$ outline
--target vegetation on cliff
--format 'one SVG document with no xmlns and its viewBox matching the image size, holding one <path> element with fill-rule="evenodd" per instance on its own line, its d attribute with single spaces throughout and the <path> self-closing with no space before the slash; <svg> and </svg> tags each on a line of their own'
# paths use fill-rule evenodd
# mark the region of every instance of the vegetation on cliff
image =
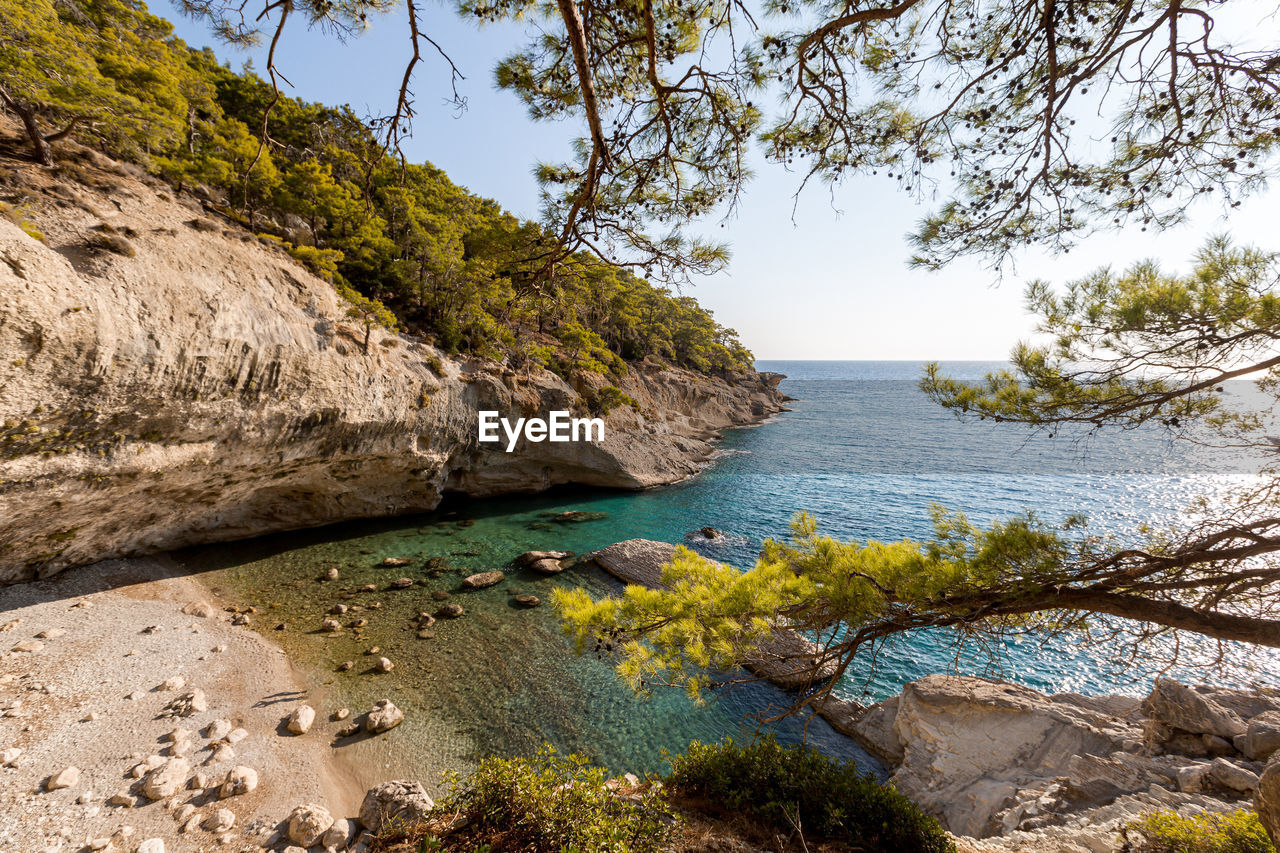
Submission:
<svg viewBox="0 0 1280 853">
<path fill-rule="evenodd" d="M 210 51 L 193 51 L 172 35 L 172 27 L 136 0 L 0 0 L 0 102 L 22 121 L 33 155 L 44 164 L 55 164 L 60 140 L 70 137 L 141 165 L 179 188 L 196 191 L 211 209 L 285 246 L 294 257 L 334 284 L 352 303 L 352 315 L 368 324 L 396 325 L 433 338 L 442 348 L 570 372 L 626 373 L 625 362 L 653 358 L 704 372 L 749 370 L 752 355 L 697 302 L 581 252 L 557 260 L 552 276 L 537 277 L 555 240 L 541 225 L 521 220 L 454 184 L 432 165 L 398 160 L 352 110 L 286 98 L 249 68 L 238 72 L 219 64 Z"/>
</svg>

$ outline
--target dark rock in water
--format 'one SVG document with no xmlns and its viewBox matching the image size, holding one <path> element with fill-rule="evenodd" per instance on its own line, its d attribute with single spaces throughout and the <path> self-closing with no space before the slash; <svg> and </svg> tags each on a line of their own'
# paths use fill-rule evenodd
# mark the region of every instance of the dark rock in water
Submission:
<svg viewBox="0 0 1280 853">
<path fill-rule="evenodd" d="M 362 549 L 358 552 L 363 555 L 371 555 L 375 553 L 373 549 Z"/>
<path fill-rule="evenodd" d="M 432 557 L 425 561 L 425 568 L 432 570 L 437 570 L 445 568 L 447 564 L 446 558 L 441 556 L 435 556 L 437 557 Z"/>
<path fill-rule="evenodd" d="M 463 616 L 463 610 L 462 606 L 455 603 L 449 603 L 442 606 L 437 612 L 437 616 L 451 619 Z"/>
<path fill-rule="evenodd" d="M 418 616 L 418 627 L 421 629 L 431 627 L 435 622 L 435 617 L 430 614 L 422 611 Z"/>
<path fill-rule="evenodd" d="M 469 589 L 477 589 L 489 587 L 497 584 L 505 580 L 505 574 L 500 571 L 488 571 L 470 575 L 462 581 L 462 587 Z"/>
<path fill-rule="evenodd" d="M 548 575 L 557 574 L 563 571 L 565 567 L 562 561 L 554 559 L 542 559 L 530 564 L 528 568 L 541 574 Z"/>
<path fill-rule="evenodd" d="M 349 660 L 342 663 L 337 669 L 340 671 L 345 672 L 349 671 L 354 668 L 354 662 Z"/>
<path fill-rule="evenodd" d="M 362 586 L 360 590 L 362 592 L 374 592 L 378 591 L 377 585 L 373 584 L 367 584 Z"/>
<path fill-rule="evenodd" d="M 435 637 L 434 632 L 427 630 L 419 630 L 416 636 L 420 639 L 431 639 Z"/>
<path fill-rule="evenodd" d="M 514 596 L 513 601 L 526 607 L 536 607 L 541 604 L 541 600 L 537 596 L 530 594 L 521 594 Z"/>
<path fill-rule="evenodd" d="M 526 525 L 527 529 L 535 531 L 548 531 L 553 529 L 551 524 L 544 522 L 538 522 L 531 522 Z"/>
<path fill-rule="evenodd" d="M 554 515 L 551 519 L 553 522 L 562 524 L 567 523 L 578 523 L 604 519 L 608 517 L 607 513 L 601 512 L 575 511 L 565 511 Z"/>
<path fill-rule="evenodd" d="M 403 557 L 386 557 L 380 564 L 380 566 L 389 568 L 394 567 L 402 567 L 410 565 L 412 561 L 411 558 Z"/>
<path fill-rule="evenodd" d="M 469 549 L 455 550 L 450 552 L 451 556 L 474 557 L 479 556 L 483 553 L 481 549 L 475 548 L 467 548 Z"/>
<path fill-rule="evenodd" d="M 530 551 L 522 554 L 513 561 L 518 565 L 523 566 L 528 566 L 535 562 L 546 559 L 560 560 L 572 556 L 574 552 L 568 551 Z"/>
<path fill-rule="evenodd" d="M 700 528 L 701 535 L 707 539 L 712 540 L 723 538 L 723 533 L 715 528 L 708 526 Z"/>
<path fill-rule="evenodd" d="M 432 599 L 436 601 L 444 601 L 450 598 L 450 593 L 442 590 L 436 590 L 431 593 Z"/>
<path fill-rule="evenodd" d="M 400 578 L 394 581 L 390 584 L 390 588 L 398 590 L 401 589 L 406 589 L 412 587 L 414 583 L 413 579 L 405 577 L 406 578 Z"/>
<path fill-rule="evenodd" d="M 475 521 L 471 519 L 463 519 L 456 522 L 456 526 L 460 528 L 468 528 L 474 525 Z"/>
</svg>

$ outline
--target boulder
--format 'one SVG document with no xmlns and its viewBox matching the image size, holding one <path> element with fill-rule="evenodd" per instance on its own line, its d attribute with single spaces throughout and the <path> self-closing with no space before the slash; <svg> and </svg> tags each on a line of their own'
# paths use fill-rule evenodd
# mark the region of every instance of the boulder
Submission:
<svg viewBox="0 0 1280 853">
<path fill-rule="evenodd" d="M 1212 698 L 1171 679 L 1158 678 L 1150 695 L 1144 700 L 1142 709 L 1153 720 L 1170 728 L 1198 735 L 1209 734 L 1231 739 L 1246 732 L 1246 725 L 1236 713 L 1225 708 Z"/>
<path fill-rule="evenodd" d="M 529 564 L 528 568 L 540 574 L 547 575 L 553 575 L 561 573 L 565 570 L 565 565 L 561 560 L 555 559 L 542 559 Z"/>
<path fill-rule="evenodd" d="M 1255 793 L 1254 804 L 1260 820 L 1275 846 L 1280 850 L 1280 752 L 1276 752 L 1271 758 L 1260 777 Z"/>
<path fill-rule="evenodd" d="M 1259 781 L 1258 775 L 1236 763 L 1221 757 L 1214 759 L 1210 766 L 1209 777 L 1226 789 L 1243 794 L 1251 793 L 1257 789 Z"/>
<path fill-rule="evenodd" d="M 388 557 L 381 561 L 380 566 L 388 568 L 393 568 L 402 567 L 410 565 L 412 561 L 411 558 L 399 557 Z"/>
<path fill-rule="evenodd" d="M 381 733 L 397 726 L 405 720 L 404 712 L 388 699 L 384 699 L 379 701 L 366 717 L 365 728 L 371 733 Z"/>
<path fill-rule="evenodd" d="M 295 734 L 304 734 L 310 729 L 314 722 L 316 714 L 315 710 L 311 706 L 304 704 L 294 709 L 287 719 L 286 724 L 288 731 Z"/>
<path fill-rule="evenodd" d="M 236 817 L 234 813 L 228 809 L 224 808 L 215 811 L 203 821 L 202 825 L 205 830 L 213 834 L 219 834 L 228 831 L 234 827 L 236 821 Z"/>
<path fill-rule="evenodd" d="M 487 571 L 468 576 L 462 582 L 463 587 L 469 589 L 478 589 L 493 586 L 505 580 L 505 574 L 500 571 Z"/>
<path fill-rule="evenodd" d="M 423 820 L 434 807 L 434 803 L 421 784 L 415 781 L 399 780 L 386 782 L 369 789 L 365 796 L 359 811 L 360 822 L 370 833 L 379 833 L 386 827 L 397 825 L 406 825 Z"/>
<path fill-rule="evenodd" d="M 174 757 L 167 760 L 145 775 L 141 791 L 149 800 L 161 800 L 169 797 L 184 789 L 192 768 L 188 761 L 183 758 Z"/>
<path fill-rule="evenodd" d="M 1249 720 L 1246 732 L 1239 744 L 1240 751 L 1253 760 L 1266 761 L 1280 749 L 1280 711 L 1267 711 Z"/>
<path fill-rule="evenodd" d="M 514 596 L 512 601 L 525 607 L 535 607 L 540 606 L 541 602 L 540 598 L 532 594 L 522 593 Z"/>
<path fill-rule="evenodd" d="M 219 790 L 219 797 L 223 799 L 248 793 L 256 789 L 259 780 L 257 771 L 252 768 L 244 766 L 236 766 L 229 771 Z"/>
<path fill-rule="evenodd" d="M 290 841 L 304 848 L 308 848 L 318 843 L 325 832 L 331 828 L 334 823 L 334 819 L 328 810 L 322 806 L 312 803 L 296 806 L 289 816 L 287 822 L 287 834 Z"/>
<path fill-rule="evenodd" d="M 699 532 L 705 539 L 712 540 L 723 538 L 723 533 L 713 527 L 706 526 L 699 529 Z"/>
<path fill-rule="evenodd" d="M 159 838 L 151 838 L 141 841 L 135 853 L 165 853 L 165 848 L 164 841 Z"/>
<path fill-rule="evenodd" d="M 351 821 L 341 818 L 336 820 L 322 835 L 319 843 L 327 851 L 342 851 L 347 849 L 354 834 L 354 827 Z"/>
</svg>

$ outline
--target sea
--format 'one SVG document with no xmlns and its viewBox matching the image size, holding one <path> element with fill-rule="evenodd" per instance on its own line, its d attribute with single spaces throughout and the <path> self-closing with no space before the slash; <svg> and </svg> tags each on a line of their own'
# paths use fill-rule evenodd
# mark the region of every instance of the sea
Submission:
<svg viewBox="0 0 1280 853">
<path fill-rule="evenodd" d="M 698 478 L 646 492 L 565 489 L 537 496 L 449 502 L 430 515 L 338 525 L 183 551 L 177 558 L 224 597 L 259 608 L 256 626 L 282 645 L 332 703 L 358 707 L 387 695 L 407 710 L 410 720 L 383 743 L 362 745 L 363 760 L 412 773 L 438 791 L 442 771 L 464 770 L 486 756 L 528 755 L 545 744 L 584 756 L 617 772 L 658 773 L 693 740 L 748 739 L 766 730 L 788 743 L 805 742 L 874 773 L 884 772 L 874 760 L 817 718 L 793 717 L 765 723 L 794 698 L 767 684 L 738 686 L 695 701 L 674 688 L 637 693 L 616 679 L 610 660 L 574 649 L 549 606 L 525 610 L 510 600 L 516 592 L 534 593 L 547 602 L 556 586 L 582 586 L 594 595 L 616 593 L 621 585 L 596 569 L 578 568 L 549 579 L 515 572 L 500 586 L 467 594 L 458 590 L 460 575 L 506 566 L 527 549 L 562 549 L 581 554 L 633 536 L 683 543 L 741 570 L 751 567 L 765 538 L 785 538 L 795 513 L 809 511 L 824 533 L 843 539 L 888 541 L 931 536 L 931 506 L 942 506 L 985 524 L 1032 510 L 1047 523 L 1083 513 L 1092 531 L 1131 540 L 1140 529 L 1188 523 L 1196 497 L 1219 503 L 1233 490 L 1255 482 L 1260 458 L 1170 439 L 1160 428 L 1107 432 L 1033 431 L 1018 425 L 959 421 L 918 390 L 923 363 L 878 361 L 760 361 L 757 369 L 786 374 L 779 388 L 794 399 L 789 410 L 758 426 L 729 432 L 720 440 L 717 458 Z M 1207 671 L 1161 664 L 1172 643 L 1213 654 L 1218 646 L 1193 638 L 1169 638 L 1135 661 L 1097 638 L 1019 636 L 993 647 L 968 647 L 946 632 L 906 636 L 848 673 L 835 692 L 867 703 L 895 694 L 907 682 L 938 671 L 1002 678 L 1048 692 L 1144 694 L 1158 669 L 1186 679 L 1236 685 L 1280 683 L 1280 656 L 1231 645 L 1220 663 Z M 387 556 L 408 556 L 428 583 L 409 592 L 359 596 L 366 628 L 330 635 L 317 628 L 341 590 L 389 580 L 377 563 Z M 440 620 L 421 638 L 414 617 L 439 606 L 431 593 L 447 594 L 467 611 L 461 620 Z M 1006 366 L 999 362 L 944 362 L 947 374 L 972 381 Z M 1232 383 L 1226 397 L 1235 405 L 1256 405 L 1260 399 L 1248 383 Z M 392 674 L 372 674 L 370 648 L 396 662 Z M 425 576 L 424 562 L 441 557 L 450 571 L 437 579 Z M 555 516 L 568 510 L 590 514 L 585 522 L 562 523 Z M 695 532 L 707 525 L 725 533 L 710 543 Z M 342 580 L 332 584 L 319 581 L 329 567 L 339 568 Z M 346 659 L 358 664 L 347 673 L 336 669 Z"/>
</svg>

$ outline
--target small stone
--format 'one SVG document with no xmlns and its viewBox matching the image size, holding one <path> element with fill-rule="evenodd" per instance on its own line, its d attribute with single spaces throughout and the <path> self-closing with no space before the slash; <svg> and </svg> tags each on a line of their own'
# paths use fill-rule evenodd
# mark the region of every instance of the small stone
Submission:
<svg viewBox="0 0 1280 853">
<path fill-rule="evenodd" d="M 327 809 L 317 804 L 310 803 L 297 806 L 288 818 L 287 831 L 289 840 L 298 845 L 307 848 L 317 844 L 322 836 L 334 824 L 334 819 Z"/>
<path fill-rule="evenodd" d="M 161 691 L 173 691 L 181 689 L 186 683 L 184 678 L 180 676 L 174 676 L 165 680 L 157 689 Z"/>
<path fill-rule="evenodd" d="M 192 742 L 188 740 L 184 740 L 173 743 L 169 746 L 168 751 L 171 756 L 180 756 L 185 755 L 191 751 L 192 747 Z"/>
<path fill-rule="evenodd" d="M 58 628 L 53 628 L 42 631 L 36 635 L 37 638 L 42 639 L 55 639 L 63 636 L 67 633 L 64 629 Z"/>
<path fill-rule="evenodd" d="M 164 739 L 171 743 L 175 743 L 189 739 L 192 733 L 188 730 L 177 726 L 166 734 Z"/>
<path fill-rule="evenodd" d="M 114 793 L 107 801 L 111 805 L 126 807 L 133 807 L 136 803 L 136 798 L 127 790 L 121 790 Z"/>
<path fill-rule="evenodd" d="M 1176 772 L 1176 780 L 1179 790 L 1184 793 L 1199 793 L 1209 772 L 1209 765 L 1204 764 L 1179 767 Z"/>
<path fill-rule="evenodd" d="M 251 626 L 251 617 L 246 613 L 236 613 L 231 620 L 231 624 L 237 626 Z"/>
<path fill-rule="evenodd" d="M 337 732 L 337 736 L 340 738 L 350 737 L 358 733 L 361 729 L 360 723 L 352 723 L 342 728 Z"/>
<path fill-rule="evenodd" d="M 436 601 L 447 601 L 451 596 L 447 591 L 437 590 L 431 593 L 432 599 Z"/>
<path fill-rule="evenodd" d="M 387 557 L 382 561 L 380 565 L 387 568 L 402 567 L 410 565 L 412 561 L 410 558 L 400 557 Z"/>
<path fill-rule="evenodd" d="M 165 853 L 165 846 L 163 840 L 159 838 L 150 838 L 141 842 L 137 848 L 136 853 Z"/>
<path fill-rule="evenodd" d="M 171 814 L 175 822 L 181 824 L 191 817 L 196 811 L 196 807 L 188 802 L 180 805 L 173 810 Z"/>
<path fill-rule="evenodd" d="M 19 758 L 23 752 L 22 748 L 12 747 L 0 752 L 0 765 L 7 767 L 15 767 Z"/>
<path fill-rule="evenodd" d="M 454 603 L 450 603 L 442 606 L 437 612 L 437 616 L 453 619 L 461 617 L 464 611 L 461 605 Z"/>
<path fill-rule="evenodd" d="M 23 653 L 35 653 L 40 651 L 45 647 L 42 642 L 33 639 L 20 642 L 13 647 L 11 651 Z"/>
<path fill-rule="evenodd" d="M 350 623 L 350 627 L 354 629 L 359 629 L 364 627 L 368 625 L 370 621 L 366 618 L 359 618 L 354 620 Z"/>
<path fill-rule="evenodd" d="M 471 575 L 465 578 L 462 582 L 462 587 L 470 589 L 477 589 L 489 587 L 497 584 L 505 580 L 505 574 L 500 571 L 488 571 Z"/>
<path fill-rule="evenodd" d="M 516 603 L 526 607 L 535 607 L 540 606 L 541 602 L 540 598 L 534 595 L 525 593 L 514 596 L 513 599 Z"/>
<path fill-rule="evenodd" d="M 225 739 L 228 744 L 237 744 L 248 736 L 248 732 L 243 728 L 235 728 L 225 736 Z"/>
<path fill-rule="evenodd" d="M 327 851 L 340 851 L 346 849 L 353 834 L 354 827 L 350 821 L 344 818 L 338 818 L 321 837 L 319 843 Z"/>
<path fill-rule="evenodd" d="M 360 590 L 362 592 L 375 592 L 379 590 L 376 584 L 367 584 L 362 586 Z"/>
<path fill-rule="evenodd" d="M 337 620 L 331 619 L 326 619 L 322 621 L 321 626 L 322 630 L 331 633 L 341 631 L 341 625 Z"/>
<path fill-rule="evenodd" d="M 418 628 L 427 628 L 433 626 L 436 620 L 435 617 L 428 613 L 424 612 L 418 614 Z"/>
<path fill-rule="evenodd" d="M 221 644 L 213 647 L 212 651 L 215 653 L 222 653 L 227 650 L 227 646 L 225 644 Z"/>
<path fill-rule="evenodd" d="M 92 801 L 94 797 L 93 791 L 86 791 L 78 796 L 76 800 L 77 804 L 85 805 Z"/>
<path fill-rule="evenodd" d="M 556 559 L 540 559 L 529 564 L 527 567 L 540 574 L 549 575 L 559 574 L 564 571 L 564 566 L 560 560 Z"/>
<path fill-rule="evenodd" d="M 315 710 L 310 706 L 305 704 L 297 707 L 288 717 L 286 724 L 287 729 L 294 734 L 304 734 L 310 729 L 315 719 Z"/>
<path fill-rule="evenodd" d="M 381 672 L 390 672 L 394 667 L 394 663 L 389 659 L 385 657 L 380 657 L 376 663 L 375 668 Z"/>
<path fill-rule="evenodd" d="M 81 771 L 76 766 L 68 766 L 52 776 L 46 781 L 46 789 L 50 791 L 74 787 L 80 780 Z"/>
<path fill-rule="evenodd" d="M 349 660 L 339 665 L 338 670 L 344 672 L 349 671 L 354 668 L 354 662 Z"/>
<path fill-rule="evenodd" d="M 147 774 L 142 784 L 141 791 L 148 799 L 155 801 L 171 797 L 184 787 L 191 772 L 191 765 L 184 759 L 175 757 L 167 760 Z"/>
<path fill-rule="evenodd" d="M 400 709 L 389 699 L 384 699 L 379 701 L 369 713 L 366 719 L 365 726 L 366 730 L 375 734 L 384 732 L 401 724 L 405 718 L 404 712 Z"/>
<path fill-rule="evenodd" d="M 203 790 L 210 787 L 211 781 L 209 776 L 205 771 L 196 770 L 188 781 L 187 788 L 190 790 Z"/>
<path fill-rule="evenodd" d="M 216 616 L 219 611 L 210 603 L 206 601 L 193 601 L 183 606 L 181 610 L 183 614 L 196 616 L 202 618 L 211 618 Z"/>
<path fill-rule="evenodd" d="M 217 719 L 210 723 L 205 729 L 204 733 L 207 738 L 211 740 L 218 740 L 224 738 L 232 730 L 232 724 L 229 720 L 223 719 Z"/>
<path fill-rule="evenodd" d="M 229 771 L 219 790 L 219 797 L 223 799 L 248 793 L 257 788 L 259 778 L 257 771 L 247 766 L 236 766 Z"/>
<path fill-rule="evenodd" d="M 367 606 L 371 609 L 379 609 L 383 606 L 381 602 L 376 601 L 368 604 Z"/>
<path fill-rule="evenodd" d="M 336 567 L 327 569 L 326 576 L 327 580 L 331 581 L 335 581 L 339 579 L 340 573 L 338 569 Z"/>
<path fill-rule="evenodd" d="M 101 837 L 89 841 L 87 845 L 90 850 L 97 851 L 101 851 L 107 849 L 112 843 L 110 837 Z"/>
<path fill-rule="evenodd" d="M 346 720 L 350 714 L 350 710 L 344 707 L 337 710 L 332 714 L 331 719 L 334 721 L 339 721 Z"/>
<path fill-rule="evenodd" d="M 177 716 L 186 717 L 207 711 L 208 707 L 208 702 L 203 690 L 196 688 L 171 701 L 165 707 L 163 716 Z"/>
<path fill-rule="evenodd" d="M 213 747 L 210 755 L 204 763 L 208 765 L 234 760 L 235 756 L 234 750 L 227 743 L 217 743 Z"/>
<path fill-rule="evenodd" d="M 412 587 L 414 583 L 413 579 L 406 577 L 402 577 L 391 582 L 390 587 L 392 589 L 406 589 Z"/>
<path fill-rule="evenodd" d="M 349 609 L 349 606 L 344 604 L 339 603 L 334 605 L 329 611 L 331 614 L 340 615 L 347 613 Z"/>
<path fill-rule="evenodd" d="M 217 810 L 203 822 L 203 827 L 208 831 L 215 834 L 228 831 L 235 825 L 236 817 L 234 813 L 228 809 L 223 808 Z"/>
</svg>

